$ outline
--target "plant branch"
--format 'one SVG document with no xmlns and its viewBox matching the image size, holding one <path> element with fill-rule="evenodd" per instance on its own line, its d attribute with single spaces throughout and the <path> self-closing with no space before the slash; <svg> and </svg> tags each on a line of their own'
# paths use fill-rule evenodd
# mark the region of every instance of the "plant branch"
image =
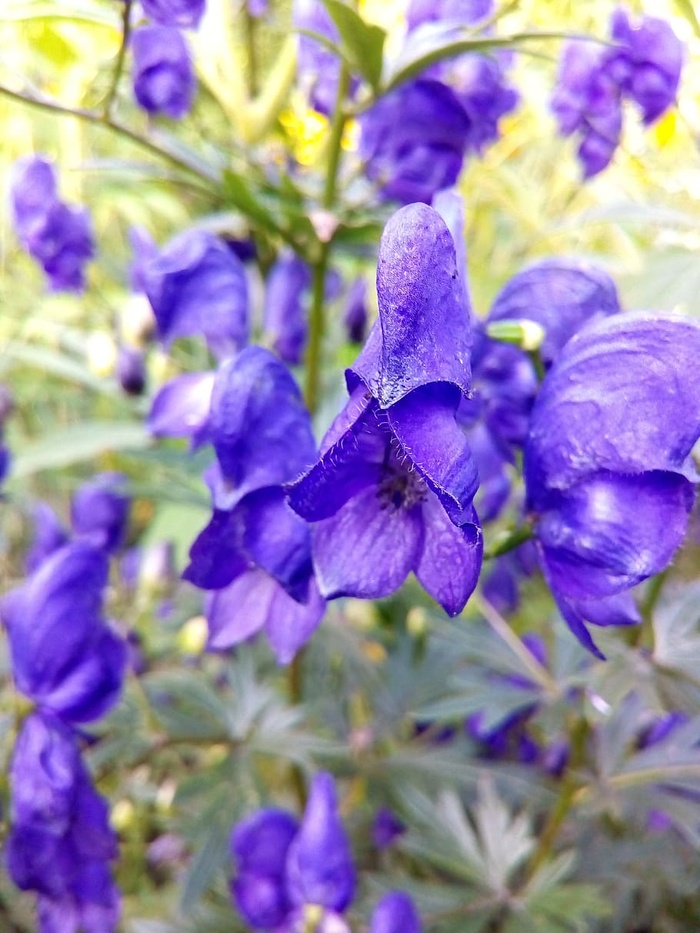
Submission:
<svg viewBox="0 0 700 933">
<path fill-rule="evenodd" d="M 110 85 L 103 107 L 102 115 L 105 120 L 110 120 L 113 105 L 116 98 L 118 87 L 122 74 L 131 32 L 131 9 L 133 0 L 124 0 L 124 4 L 122 24 L 122 37 L 114 68 Z"/>
<path fill-rule="evenodd" d="M 13 90 L 0 84 L 0 95 L 34 108 L 65 116 L 69 116 L 87 123 L 103 127 L 126 139 L 164 161 L 196 176 L 207 184 L 209 190 L 220 181 L 215 171 L 208 172 L 193 164 L 184 157 L 162 147 L 111 118 L 106 118 L 99 112 L 82 108 L 69 107 L 51 99 Z"/>
</svg>

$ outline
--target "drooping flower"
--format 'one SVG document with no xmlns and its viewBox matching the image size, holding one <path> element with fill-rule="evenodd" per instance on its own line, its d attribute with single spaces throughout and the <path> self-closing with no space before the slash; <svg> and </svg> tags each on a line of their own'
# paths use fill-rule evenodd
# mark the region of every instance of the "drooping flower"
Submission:
<svg viewBox="0 0 700 933">
<path fill-rule="evenodd" d="M 429 203 L 436 191 L 454 185 L 460 172 L 472 123 L 452 90 L 438 81 L 420 79 L 400 86 L 384 96 L 360 117 L 360 152 L 368 178 L 377 184 L 381 198 L 407 204 L 417 201 Z"/>
<path fill-rule="evenodd" d="M 266 281 L 263 316 L 265 334 L 273 349 L 282 360 L 292 366 L 301 363 L 306 343 L 308 329 L 307 310 L 305 302 L 311 282 L 311 272 L 309 266 L 293 253 L 285 253 L 278 258 L 270 270 Z"/>
<path fill-rule="evenodd" d="M 159 336 L 167 346 L 180 337 L 203 335 L 214 354 L 221 359 L 238 351 L 247 342 L 249 329 L 247 284 L 243 265 L 218 237 L 203 230 L 191 229 L 182 233 L 169 242 L 148 265 L 145 271 L 146 291 L 157 321 Z"/>
<path fill-rule="evenodd" d="M 179 30 L 171 26 L 152 25 L 139 27 L 132 34 L 131 40 L 134 63 L 132 76 L 134 93 L 138 104 L 151 114 L 161 114 L 174 119 L 180 119 L 188 113 L 191 107 L 196 85 L 194 71 L 190 53 L 186 40 Z"/>
<path fill-rule="evenodd" d="M 619 85 L 606 70 L 606 56 L 604 48 L 582 40 L 573 40 L 565 45 L 560 62 L 556 88 L 552 100 L 552 109 L 557 120 L 560 133 L 566 137 L 578 132 L 581 138 L 577 153 L 584 169 L 583 173 L 585 180 L 599 173 L 609 164 L 620 141 L 622 126 L 622 103 Z"/>
<path fill-rule="evenodd" d="M 406 827 L 392 810 L 387 807 L 380 807 L 376 813 L 372 825 L 372 841 L 376 848 L 382 850 L 391 846 L 405 831 Z"/>
<path fill-rule="evenodd" d="M 205 11 L 206 0 L 142 0 L 143 11 L 149 19 L 162 26 L 184 28 L 193 28 L 197 26 Z"/>
<path fill-rule="evenodd" d="M 376 906 L 372 915 L 370 926 L 370 933 L 421 933 L 422 927 L 419 915 L 412 900 L 406 893 L 399 891 L 392 891 L 383 896 Z"/>
<path fill-rule="evenodd" d="M 106 472 L 97 475 L 91 480 L 83 484 L 76 490 L 71 503 L 71 520 L 74 533 L 109 553 L 115 551 L 124 543 L 128 521 L 130 505 L 130 499 L 126 492 L 126 478 L 123 474 L 115 472 Z"/>
<path fill-rule="evenodd" d="M 355 873 L 348 838 L 339 816 L 334 782 L 330 774 L 320 773 L 314 777 L 301 823 L 286 811 L 275 809 L 262 810 L 241 822 L 234 828 L 231 838 L 231 853 L 236 865 L 236 876 L 232 884 L 232 893 L 240 912 L 253 929 L 294 931 L 306 908 L 319 910 L 319 929 L 333 930 L 333 925 L 323 927 L 324 917 L 339 919 L 354 897 Z"/>
<path fill-rule="evenodd" d="M 125 644 L 102 619 L 102 600 L 108 572 L 107 559 L 103 551 L 84 541 L 78 540 L 64 546 L 45 559 L 36 571 L 20 586 L 6 594 L 0 605 L 0 614 L 8 632 L 14 679 L 18 690 L 34 701 L 40 708 L 54 713 L 70 724 L 90 722 L 102 715 L 115 704 L 120 694 L 126 658 Z"/>
<path fill-rule="evenodd" d="M 214 372 L 182 374 L 170 380 L 161 387 L 152 402 L 147 421 L 149 430 L 154 437 L 184 437 L 190 439 L 193 449 L 206 441 L 209 412 L 215 376 Z"/>
<path fill-rule="evenodd" d="M 366 290 L 367 286 L 365 280 L 357 277 L 352 284 L 347 295 L 343 317 L 343 321 L 349 342 L 358 344 L 362 344 L 366 337 L 368 313 L 366 302 Z"/>
<path fill-rule="evenodd" d="M 146 364 L 145 355 L 142 349 L 123 344 L 119 348 L 116 367 L 117 380 L 126 394 L 132 396 L 139 396 L 144 393 L 146 385 Z"/>
<path fill-rule="evenodd" d="M 614 75 L 624 94 L 632 98 L 641 109 L 643 122 L 648 125 L 660 117 L 675 101 L 680 79 L 683 61 L 683 47 L 669 23 L 658 18 L 643 15 L 635 23 L 623 9 L 619 8 L 612 13 L 611 26 L 612 39 L 622 48 L 610 54 L 607 70 Z"/>
<path fill-rule="evenodd" d="M 34 536 L 30 547 L 27 553 L 25 562 L 27 573 L 33 573 L 45 559 L 68 542 L 69 534 L 52 508 L 43 502 L 36 502 L 33 512 L 34 522 Z"/>
<path fill-rule="evenodd" d="M 370 598 L 390 595 L 413 570 L 423 586 L 451 615 L 460 612 L 476 584 L 481 562 L 481 531 L 471 502 L 479 482 L 466 439 L 455 418 L 462 394 L 469 392 L 471 336 L 463 289 L 457 274 L 453 241 L 442 219 L 432 208 L 414 203 L 398 212 L 387 224 L 380 247 L 377 283 L 380 316 L 361 355 L 346 376 L 351 397 L 323 441 L 320 461 L 288 487 L 291 506 L 313 525 L 314 562 L 322 594 L 329 598 L 345 595 Z"/>
<path fill-rule="evenodd" d="M 563 617 L 582 644 L 599 655 L 586 624 L 608 625 L 631 624 L 640 620 L 629 588 L 665 569 L 682 542 L 693 503 L 697 476 L 689 455 L 700 434 L 700 396 L 696 382 L 696 361 L 700 346 L 700 328 L 695 321 L 677 316 L 638 312 L 609 318 L 588 327 L 571 340 L 547 375 L 532 412 L 530 430 L 524 453 L 524 474 L 527 495 L 526 508 L 536 521 L 536 541 L 543 569 Z"/>
<path fill-rule="evenodd" d="M 85 265 L 94 255 L 95 250 L 90 217 L 86 208 L 71 205 L 59 200 L 55 172 L 51 163 L 42 157 L 26 157 L 14 166 L 11 184 L 11 198 L 14 222 L 22 247 L 43 266 L 52 291 L 82 292 L 85 287 Z"/>
<path fill-rule="evenodd" d="M 680 79 L 683 59 L 683 47 L 668 23 L 660 19 L 644 16 L 634 23 L 623 9 L 613 11 L 611 22 L 611 44 L 598 46 L 579 39 L 565 44 L 552 105 L 561 133 L 566 136 L 579 132 L 581 137 L 578 153 L 583 164 L 585 178 L 595 175 L 608 165 L 619 143 L 622 126 L 622 100 L 628 96 L 641 108 L 643 122 L 648 125 L 658 118 L 674 103 Z"/>
<path fill-rule="evenodd" d="M 56 717 L 46 712 L 36 712 L 24 721 L 14 749 L 10 773 L 12 826 L 7 845 L 7 863 L 10 876 L 20 889 L 36 891 L 38 895 L 39 928 L 42 933 L 113 933 L 117 927 L 120 910 L 119 894 L 110 875 L 109 864 L 117 855 L 117 839 L 110 826 L 107 802 L 98 795 L 81 760 L 74 733 Z"/>
<path fill-rule="evenodd" d="M 209 476 L 214 506 L 212 519 L 193 544 L 184 577 L 199 587 L 216 591 L 208 601 L 209 647 L 216 650 L 231 647 L 264 629 L 280 663 L 288 663 L 318 625 L 325 609 L 313 576 L 309 529 L 288 505 L 281 485 L 302 471 L 316 456 L 309 416 L 299 390 L 288 370 L 272 353 L 259 347 L 250 347 L 222 365 L 215 379 L 206 429 L 218 459 Z"/>
</svg>

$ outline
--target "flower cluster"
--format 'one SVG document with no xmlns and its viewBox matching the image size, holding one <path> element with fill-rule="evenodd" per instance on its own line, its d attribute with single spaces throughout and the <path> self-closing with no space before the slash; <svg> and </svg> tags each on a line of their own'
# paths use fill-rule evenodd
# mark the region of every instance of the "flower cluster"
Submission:
<svg viewBox="0 0 700 933">
<path fill-rule="evenodd" d="M 239 911 L 253 930 L 275 930 L 287 933 L 349 933 L 350 928 L 343 918 L 354 898 L 356 879 L 349 839 L 339 817 L 335 786 L 331 775 L 323 772 L 314 776 L 302 822 L 286 811 L 272 808 L 259 811 L 235 826 L 231 838 L 231 854 L 236 866 L 236 874 L 231 887 L 234 900 Z M 371 920 L 371 933 L 420 933 L 420 920 L 411 899 L 401 892 L 392 892 L 384 897 L 377 906 Z"/>
<path fill-rule="evenodd" d="M 566 136 L 576 133 L 580 136 L 578 151 L 586 179 L 596 175 L 609 164 L 620 141 L 622 126 L 622 103 L 629 98 L 639 107 L 644 124 L 650 124 L 659 118 L 674 102 L 680 79 L 683 59 L 683 46 L 668 23 L 658 18 L 645 16 L 635 23 L 623 9 L 616 9 L 611 19 L 611 43 L 597 45 L 581 39 L 566 43 L 560 64 L 557 87 L 552 100 L 552 107 L 561 133 Z"/>
<path fill-rule="evenodd" d="M 59 198 L 56 175 L 53 165 L 45 157 L 34 156 L 21 159 L 15 164 L 11 181 L 11 203 L 15 228 L 22 246 L 43 268 L 52 291 L 82 292 L 85 287 L 85 264 L 94 257 L 95 248 L 90 218 L 87 208 L 67 204 Z"/>
<path fill-rule="evenodd" d="M 11 772 L 11 831 L 8 843 L 8 868 L 18 887 L 38 892 L 41 933 L 116 930 L 120 901 L 107 864 L 116 857 L 116 838 L 109 826 L 106 803 L 95 791 L 80 756 L 77 728 L 98 719 L 117 702 L 126 666 L 126 644 L 102 618 L 102 601 L 108 573 L 107 555 L 88 534 L 62 546 L 44 559 L 23 585 L 5 595 L 0 606 L 0 614 L 8 633 L 14 680 L 18 690 L 35 704 L 35 712 L 24 721 L 14 749 Z"/>
</svg>

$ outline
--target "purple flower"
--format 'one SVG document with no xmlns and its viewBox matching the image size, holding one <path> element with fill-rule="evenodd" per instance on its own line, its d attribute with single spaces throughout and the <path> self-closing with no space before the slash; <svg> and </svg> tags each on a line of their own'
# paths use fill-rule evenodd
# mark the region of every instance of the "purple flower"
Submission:
<svg viewBox="0 0 700 933">
<path fill-rule="evenodd" d="M 238 909 L 253 929 L 296 930 L 298 916 L 308 904 L 326 909 L 334 919 L 348 907 L 354 894 L 355 874 L 348 837 L 339 818 L 333 777 L 326 773 L 319 773 L 313 780 L 303 819 L 300 824 L 290 813 L 276 809 L 262 810 L 241 822 L 234 828 L 231 839 L 231 854 L 238 868 L 231 889 Z M 326 927 L 329 933 L 338 927 Z"/>
<path fill-rule="evenodd" d="M 605 48 L 582 40 L 575 40 L 565 45 L 560 63 L 556 89 L 552 99 L 552 108 L 558 123 L 559 130 L 565 137 L 578 132 L 581 137 L 578 154 L 584 168 L 584 178 L 589 178 L 603 170 L 610 162 L 620 140 L 622 125 L 621 95 L 619 86 L 606 70 L 607 58 Z"/>
<path fill-rule="evenodd" d="M 684 49 L 668 23 L 656 18 L 643 16 L 635 25 L 621 8 L 612 13 L 611 28 L 613 46 L 598 46 L 579 40 L 565 44 L 552 105 L 561 133 L 566 136 L 578 131 L 582 137 L 578 152 L 584 167 L 584 178 L 592 177 L 608 165 L 619 142 L 622 124 L 621 101 L 626 96 L 632 98 L 640 107 L 644 123 L 649 124 L 662 115 L 674 102 L 680 78 Z"/>
<path fill-rule="evenodd" d="M 482 534 L 472 504 L 478 480 L 465 435 L 454 419 L 463 393 L 469 392 L 470 327 L 451 236 L 440 216 L 431 207 L 415 204 L 400 210 L 387 224 L 380 247 L 377 281 L 379 318 L 362 353 L 347 376 L 351 397 L 323 441 L 320 461 L 289 487 L 290 504 L 313 525 L 314 562 L 322 594 L 329 598 L 346 595 L 368 598 L 390 595 L 413 570 L 424 587 L 451 615 L 460 612 L 474 588 L 481 564 Z"/>
<path fill-rule="evenodd" d="M 339 815 L 335 786 L 332 776 L 327 773 L 319 773 L 313 779 L 304 815 L 300 827 L 288 849 L 286 863 L 286 878 L 288 894 L 293 905 L 316 904 L 339 913 L 343 912 L 351 903 L 355 890 L 355 873 L 349 841 Z"/>
<path fill-rule="evenodd" d="M 162 386 L 153 400 L 148 417 L 148 429 L 154 437 L 190 437 L 193 449 L 206 441 L 209 412 L 215 376 L 214 371 L 202 373 L 187 373 L 174 378 Z"/>
<path fill-rule="evenodd" d="M 35 890 L 39 895 L 39 925 L 42 933 L 76 933 L 80 930 L 109 933 L 116 930 L 120 913 L 119 894 L 110 876 L 108 862 L 117 857 L 116 838 L 109 825 L 107 803 L 95 791 L 80 757 L 74 734 L 59 720 L 47 713 L 34 713 L 25 720 L 15 746 L 10 773 L 12 827 L 7 846 L 7 864 L 12 879 L 22 890 Z"/>
<path fill-rule="evenodd" d="M 122 546 L 126 535 L 131 501 L 125 491 L 127 481 L 125 475 L 115 472 L 106 472 L 97 475 L 91 480 L 83 484 L 76 490 L 71 503 L 71 520 L 74 532 L 108 553 L 112 553 Z"/>
<path fill-rule="evenodd" d="M 359 344 L 363 343 L 366 337 L 368 312 L 366 302 L 366 291 L 367 285 L 365 279 L 357 278 L 352 284 L 347 295 L 345 308 L 343 316 L 343 321 L 349 342 Z"/>
<path fill-rule="evenodd" d="M 133 254 L 133 258 L 129 273 L 131 290 L 137 293 L 145 293 L 147 286 L 146 271 L 149 263 L 158 257 L 158 247 L 149 232 L 144 227 L 134 227 L 128 232 Z"/>
<path fill-rule="evenodd" d="M 393 891 L 384 895 L 375 908 L 371 918 L 370 933 L 421 933 L 422 927 L 419 915 L 411 898 L 403 892 Z"/>
<path fill-rule="evenodd" d="M 146 268 L 146 291 L 157 321 L 159 336 L 167 346 L 180 337 L 200 335 L 204 337 L 215 355 L 222 358 L 238 351 L 248 341 L 248 294 L 244 266 L 217 236 L 201 230 L 191 228 L 169 242 Z"/>
<path fill-rule="evenodd" d="M 143 350 L 126 345 L 122 345 L 118 352 L 116 368 L 117 379 L 125 393 L 132 396 L 142 395 L 145 389 L 146 383 L 145 355 Z"/>
<path fill-rule="evenodd" d="M 230 846 L 231 856 L 236 864 L 236 876 L 231 886 L 232 893 L 239 911 L 247 922 L 255 929 L 276 929 L 283 924 L 292 907 L 286 888 L 285 873 L 287 854 L 291 843 L 300 828 L 295 817 L 285 811 L 276 809 L 267 809 L 259 811 L 238 824 L 232 832 Z"/>
<path fill-rule="evenodd" d="M 248 11 L 251 16 L 255 18 L 262 18 L 268 11 L 268 0 L 247 0 Z"/>
<path fill-rule="evenodd" d="M 183 35 L 175 27 L 154 25 L 139 27 L 132 33 L 133 69 L 133 88 L 138 104 L 151 114 L 162 114 L 173 119 L 179 119 L 185 116 L 190 110 L 195 90 L 195 76 L 188 45 Z"/>
<path fill-rule="evenodd" d="M 14 167 L 11 185 L 11 197 L 14 221 L 20 241 L 27 252 L 43 266 L 52 291 L 82 292 L 85 286 L 84 266 L 94 255 L 94 242 L 89 214 L 86 208 L 69 205 L 59 200 L 54 170 L 50 162 L 40 157 L 29 157 L 19 161 Z"/>
<path fill-rule="evenodd" d="M 658 18 L 642 16 L 635 24 L 624 10 L 616 9 L 612 16 L 611 25 L 612 39 L 621 46 L 623 50 L 611 53 L 607 71 L 613 73 L 623 92 L 634 100 L 641 109 L 644 123 L 649 124 L 661 116 L 675 101 L 683 63 L 683 46 L 668 23 Z"/>
<path fill-rule="evenodd" d="M 544 328 L 545 334 L 540 350 L 543 361 L 549 365 L 554 361 L 570 338 L 585 324 L 621 311 L 615 282 L 603 269 L 578 259 L 557 257 L 537 261 L 512 277 L 497 295 L 489 313 L 488 321 L 525 320 L 536 322 Z"/>
<path fill-rule="evenodd" d="M 493 11 L 493 0 L 410 0 L 406 14 L 407 29 L 410 32 L 427 23 L 443 23 L 447 21 L 466 26 L 472 26 L 492 15 Z"/>
<path fill-rule="evenodd" d="M 38 569 L 19 587 L 9 592 L 1 602 L 2 619 L 8 630 L 14 677 L 17 688 L 44 709 L 53 711 L 67 722 L 84 723 L 98 718 L 114 705 L 120 693 L 126 657 L 124 642 L 101 619 L 103 593 L 107 582 L 108 565 L 104 553 L 84 541 L 77 541 L 63 547 L 45 559 Z"/>
<path fill-rule="evenodd" d="M 197 27 L 205 11 L 206 0 L 142 0 L 143 10 L 147 17 L 161 26 L 182 28 Z"/>
<path fill-rule="evenodd" d="M 270 270 L 266 283 L 263 313 L 265 335 L 274 350 L 283 361 L 291 365 L 296 365 L 301 362 L 306 343 L 308 327 L 306 300 L 311 282 L 311 272 L 308 265 L 292 253 L 280 255 Z"/>
<path fill-rule="evenodd" d="M 32 573 L 39 567 L 44 560 L 68 542 L 69 534 L 51 507 L 42 502 L 37 502 L 34 508 L 34 535 L 31 546 L 27 553 L 25 563 L 27 572 Z"/>
<path fill-rule="evenodd" d="M 438 81 L 418 80 L 400 86 L 383 97 L 360 117 L 361 136 L 360 151 L 368 178 L 377 184 L 381 197 L 406 204 L 417 201 L 429 203 L 436 191 L 454 184 L 460 173 L 472 123 L 452 90 Z"/>
<path fill-rule="evenodd" d="M 208 434 L 217 455 L 217 464 L 209 474 L 215 504 L 212 519 L 193 544 L 190 554 L 191 562 L 183 576 L 200 588 L 218 590 L 209 602 L 210 647 L 218 649 L 233 645 L 265 629 L 279 662 L 287 664 L 320 622 L 325 608 L 313 578 L 309 528 L 288 506 L 281 484 L 299 474 L 316 455 L 309 417 L 298 388 L 285 366 L 267 350 L 251 346 L 221 366 L 215 380 L 208 420 Z"/>
<path fill-rule="evenodd" d="M 385 849 L 390 847 L 395 841 L 400 836 L 405 832 L 406 828 L 405 826 L 392 810 L 386 807 L 380 807 L 377 811 L 374 818 L 372 826 L 372 841 L 377 849 Z"/>
<path fill-rule="evenodd" d="M 640 618 L 628 589 L 664 569 L 683 540 L 698 478 L 689 455 L 700 434 L 700 396 L 695 377 L 700 340 L 700 327 L 690 319 L 639 312 L 609 318 L 586 328 L 568 343 L 544 381 L 532 414 L 530 431 L 524 453 L 524 473 L 527 495 L 526 507 L 536 520 L 536 541 L 543 569 L 563 616 L 580 642 L 599 655 L 585 624 L 632 624 Z"/>
</svg>

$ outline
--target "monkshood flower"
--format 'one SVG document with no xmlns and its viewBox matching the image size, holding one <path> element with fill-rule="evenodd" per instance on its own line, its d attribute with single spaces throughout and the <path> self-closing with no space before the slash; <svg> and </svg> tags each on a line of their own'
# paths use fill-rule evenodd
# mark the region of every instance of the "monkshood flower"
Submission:
<svg viewBox="0 0 700 933">
<path fill-rule="evenodd" d="M 18 161 L 14 167 L 11 182 L 11 201 L 14 223 L 20 241 L 24 249 L 41 264 L 46 274 L 52 291 L 82 292 L 85 286 L 84 266 L 94 255 L 94 242 L 89 214 L 86 208 L 66 204 L 59 199 L 55 172 L 52 164 L 42 157 L 28 157 Z"/>
<path fill-rule="evenodd" d="M 377 184 L 381 198 L 407 204 L 417 201 L 430 203 L 436 191 L 454 184 L 460 173 L 472 123 L 452 90 L 438 81 L 422 79 L 404 84 L 384 96 L 360 117 L 360 151 L 368 178 Z"/>
<path fill-rule="evenodd" d="M 240 261 L 219 237 L 202 230 L 190 229 L 177 236 L 161 249 L 157 257 L 145 269 L 146 291 L 156 318 L 159 336 L 167 346 L 180 337 L 202 335 L 217 358 L 224 358 L 237 352 L 248 341 L 248 294 L 245 270 Z"/>
<path fill-rule="evenodd" d="M 91 480 L 81 485 L 76 491 L 71 502 L 71 521 L 74 532 L 109 554 L 121 548 L 126 535 L 130 508 L 130 499 L 125 489 L 127 480 L 123 474 L 116 472 L 99 473 Z"/>
<path fill-rule="evenodd" d="M 141 0 L 144 14 L 154 22 L 162 26 L 185 28 L 193 28 L 197 26 L 205 11 L 206 0 Z"/>
<path fill-rule="evenodd" d="M 393 891 L 386 894 L 378 903 L 372 915 L 370 926 L 370 933 L 421 933 L 422 927 L 419 915 L 411 898 L 403 892 Z"/>
<path fill-rule="evenodd" d="M 643 122 L 648 125 L 660 117 L 675 102 L 683 63 L 683 46 L 667 21 L 643 15 L 635 23 L 623 9 L 613 11 L 611 22 L 612 38 L 622 49 L 609 53 L 608 72 L 613 74 L 623 93 L 633 99 L 641 110 Z"/>
<path fill-rule="evenodd" d="M 526 267 L 510 279 L 495 298 L 488 316 L 488 322 L 507 320 L 524 320 L 536 322 L 544 329 L 544 336 L 539 349 L 544 365 L 551 365 L 570 338 L 586 323 L 618 313 L 621 309 L 616 286 L 612 278 L 601 268 L 573 257 L 555 257 L 540 260 Z"/>
<path fill-rule="evenodd" d="M 110 875 L 109 864 L 117 856 L 117 839 L 110 826 L 108 804 L 95 790 L 80 755 L 74 732 L 49 712 L 37 712 L 24 721 L 14 749 L 10 773 L 12 825 L 6 851 L 9 874 L 18 888 L 38 892 L 39 933 L 111 933 L 117 929 L 120 911 L 119 893 Z"/>
<path fill-rule="evenodd" d="M 255 18 L 262 18 L 268 11 L 268 0 L 247 0 L 247 6 L 250 15 Z"/>
<path fill-rule="evenodd" d="M 348 837 L 340 819 L 334 782 L 331 774 L 319 773 L 313 779 L 305 811 L 301 822 L 285 811 L 277 809 L 262 810 L 236 825 L 231 836 L 231 854 L 236 866 L 236 875 L 231 887 L 236 906 L 248 924 L 255 930 L 293 931 L 307 929 L 301 921 L 306 907 L 321 909 L 315 930 L 324 930 L 323 920 L 338 919 L 351 903 L 355 889 L 355 872 Z M 348 929 L 327 923 L 328 933 L 333 929 Z"/>
<path fill-rule="evenodd" d="M 423 77 L 438 80 L 451 88 L 462 105 L 471 124 L 465 148 L 467 152 L 481 154 L 487 144 L 499 138 L 498 120 L 517 106 L 519 94 L 507 84 L 505 69 L 509 61 L 509 55 L 492 55 L 466 54 L 433 65 L 423 73 Z M 408 37 L 407 45 L 419 46 L 423 43 L 435 42 L 434 28 L 439 25 L 441 37 L 447 38 L 449 30 L 464 27 L 475 28 L 494 13 L 494 6 L 491 0 L 446 0 L 428 3 L 424 0 L 418 0 L 410 4 L 407 14 Z"/>
<path fill-rule="evenodd" d="M 678 316 L 637 312 L 609 318 L 589 326 L 571 340 L 545 378 L 531 416 L 531 427 L 523 455 L 527 510 L 535 522 L 535 538 L 543 570 L 563 617 L 582 644 L 600 657 L 586 624 L 619 625 L 637 623 L 640 618 L 629 589 L 665 569 L 682 542 L 693 503 L 697 475 L 689 455 L 700 434 L 700 395 L 696 378 L 700 336 L 700 324 Z"/>
<path fill-rule="evenodd" d="M 193 450 L 207 440 L 207 427 L 215 376 L 214 372 L 185 373 L 174 378 L 163 385 L 153 400 L 147 421 L 148 429 L 154 437 L 189 437 Z"/>
<path fill-rule="evenodd" d="M 125 644 L 102 619 L 102 602 L 108 576 L 108 563 L 105 553 L 85 541 L 75 541 L 52 553 L 22 585 L 6 594 L 0 603 L 0 616 L 8 632 L 13 674 L 17 689 L 33 701 L 43 710 L 50 711 L 69 723 L 86 723 L 100 717 L 116 703 L 121 689 L 126 657 Z"/>
<path fill-rule="evenodd" d="M 293 0 L 293 27 L 300 31 L 297 61 L 297 74 L 299 85 L 307 97 L 311 106 L 320 113 L 329 116 L 335 111 L 341 65 L 339 57 L 324 45 L 305 33 L 314 33 L 326 40 L 337 45 L 339 41 L 339 34 L 333 21 L 321 0 Z"/>
<path fill-rule="evenodd" d="M 125 345 L 119 347 L 116 366 L 116 374 L 119 383 L 126 394 L 132 396 L 138 396 L 144 393 L 146 385 L 146 362 L 145 355 L 142 349 Z"/>
<path fill-rule="evenodd" d="M 32 543 L 26 555 L 25 564 L 28 573 L 33 573 L 43 562 L 49 556 L 69 542 L 69 534 L 58 517 L 48 504 L 38 501 L 33 508 L 34 528 L 34 534 Z"/>
<path fill-rule="evenodd" d="M 641 108 L 643 123 L 649 124 L 656 120 L 674 103 L 680 79 L 684 48 L 667 22 L 646 15 L 633 24 L 623 9 L 613 12 L 611 23 L 612 45 L 597 46 L 579 39 L 564 46 L 552 107 L 562 134 L 567 136 L 577 132 L 582 136 L 578 154 L 583 164 L 585 178 L 595 175 L 608 165 L 619 142 L 622 124 L 621 102 L 627 96 Z"/>
<path fill-rule="evenodd" d="M 196 85 L 194 70 L 188 45 L 183 35 L 175 27 L 154 25 L 139 27 L 132 34 L 133 69 L 132 76 L 134 94 L 139 105 L 151 114 L 161 114 L 172 119 L 180 119 L 188 113 L 191 107 Z"/>
<path fill-rule="evenodd" d="M 380 807 L 376 813 L 372 825 L 372 840 L 375 847 L 381 850 L 388 848 L 405 832 L 406 827 L 391 809 L 384 807 Z"/>
<path fill-rule="evenodd" d="M 288 663 L 318 625 L 326 608 L 313 579 L 309 527 L 289 508 L 281 485 L 300 473 L 316 456 L 309 415 L 297 386 L 288 370 L 272 353 L 259 347 L 249 347 L 220 367 L 214 383 L 207 425 L 208 438 L 216 451 L 217 463 L 208 476 L 215 504 L 212 519 L 193 544 L 184 578 L 200 587 L 216 591 L 207 603 L 210 649 L 229 648 L 264 629 L 280 664 Z"/>
<path fill-rule="evenodd" d="M 346 376 L 351 397 L 323 440 L 320 461 L 288 487 L 291 506 L 312 525 L 314 563 L 322 594 L 329 599 L 344 595 L 376 599 L 393 593 L 413 570 L 424 588 L 452 615 L 461 611 L 475 587 L 481 565 L 482 533 L 471 502 L 479 482 L 464 433 L 454 418 L 461 399 L 469 390 L 471 333 L 451 235 L 439 215 L 430 207 L 414 203 L 396 213 L 386 226 L 380 246 L 377 279 L 379 317 L 360 356 Z"/>
<path fill-rule="evenodd" d="M 305 262 L 292 253 L 284 253 L 277 259 L 270 270 L 266 281 L 263 314 L 265 336 L 276 353 L 283 361 L 291 365 L 298 365 L 302 360 L 307 338 L 308 326 L 306 300 L 311 282 L 311 270 Z"/>
<path fill-rule="evenodd" d="M 367 285 L 365 280 L 357 277 L 352 284 L 345 300 L 345 307 L 343 315 L 343 321 L 349 342 L 362 345 L 367 335 L 367 329 L 368 313 L 366 299 L 366 293 Z"/>
</svg>

